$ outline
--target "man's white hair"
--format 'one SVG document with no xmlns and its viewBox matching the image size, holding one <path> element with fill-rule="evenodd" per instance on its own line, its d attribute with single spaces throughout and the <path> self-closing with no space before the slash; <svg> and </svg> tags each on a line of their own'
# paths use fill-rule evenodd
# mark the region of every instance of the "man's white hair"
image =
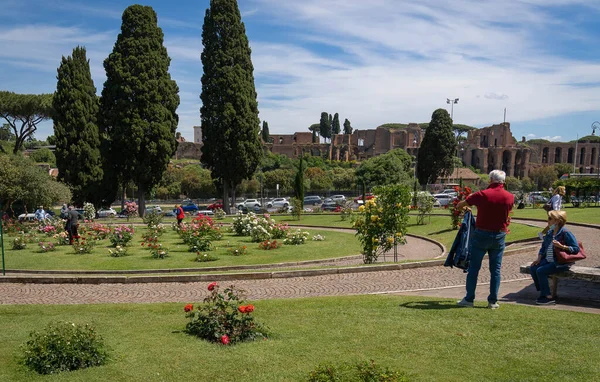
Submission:
<svg viewBox="0 0 600 382">
<path fill-rule="evenodd" d="M 489 173 L 490 184 L 491 183 L 505 183 L 506 174 L 504 171 L 498 170 L 494 170 Z"/>
</svg>

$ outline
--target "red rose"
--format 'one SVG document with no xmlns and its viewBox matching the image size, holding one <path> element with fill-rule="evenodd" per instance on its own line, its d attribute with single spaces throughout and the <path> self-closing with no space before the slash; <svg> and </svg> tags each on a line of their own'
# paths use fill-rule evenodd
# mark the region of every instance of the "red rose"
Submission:
<svg viewBox="0 0 600 382">
<path fill-rule="evenodd" d="M 245 306 L 239 306 L 238 309 L 239 312 L 242 313 L 246 313 L 247 311 L 246 309 L 248 308 Z"/>
<path fill-rule="evenodd" d="M 189 312 L 193 310 L 193 305 L 191 304 L 187 304 L 186 306 L 185 304 L 184 310 L 185 312 Z"/>
<path fill-rule="evenodd" d="M 250 304 L 245 307 L 245 313 L 252 313 L 254 310 L 254 306 Z"/>
<path fill-rule="evenodd" d="M 213 282 L 208 285 L 208 289 L 209 291 L 213 291 L 215 287 L 219 286 L 218 285 L 217 282 Z"/>
<path fill-rule="evenodd" d="M 222 336 L 221 337 L 221 343 L 224 345 L 228 345 L 230 343 L 230 339 L 229 339 L 228 335 L 224 335 Z"/>
</svg>

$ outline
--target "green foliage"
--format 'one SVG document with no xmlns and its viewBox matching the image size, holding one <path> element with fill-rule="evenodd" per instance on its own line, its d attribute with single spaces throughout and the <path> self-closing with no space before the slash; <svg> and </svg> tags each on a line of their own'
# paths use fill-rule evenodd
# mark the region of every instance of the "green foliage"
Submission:
<svg viewBox="0 0 600 382">
<path fill-rule="evenodd" d="M 237 186 L 242 180 L 251 178 L 260 163 L 263 152 L 259 131 L 258 108 L 249 43 L 236 0 L 212 0 L 205 14 L 202 35 L 204 49 L 201 55 L 203 67 L 201 101 L 201 121 L 203 137 L 202 160 L 212 171 L 213 178 L 220 180 L 223 185 L 224 201 L 228 196 L 228 190 Z M 229 203 L 225 203 L 225 210 L 229 213 Z"/>
<path fill-rule="evenodd" d="M 107 77 L 103 90 L 100 104 L 101 130 L 108 144 L 103 150 L 103 155 L 112 160 L 107 166 L 121 182 L 131 180 L 138 186 L 140 197 L 140 214 L 145 210 L 145 193 L 159 183 L 176 149 L 175 135 L 178 122 L 176 111 L 179 104 L 178 86 L 171 78 L 169 72 L 170 59 L 163 44 L 163 33 L 157 24 L 157 15 L 150 6 L 132 5 L 123 12 L 121 31 L 112 52 L 104 62 Z"/>
<path fill-rule="evenodd" d="M 522 182 L 518 178 L 510 176 L 507 176 L 505 180 L 505 184 L 506 190 L 511 191 L 518 191 L 522 190 Z"/>
<path fill-rule="evenodd" d="M 85 219 L 90 221 L 94 219 L 96 214 L 96 211 L 94 205 L 91 203 L 86 202 L 83 207 L 84 211 L 83 214 Z"/>
<path fill-rule="evenodd" d="M 550 188 L 557 179 L 557 174 L 553 166 L 543 166 L 531 170 L 529 173 L 529 177 L 532 179 L 538 190 L 544 190 Z"/>
<path fill-rule="evenodd" d="M 6 124 L 2 124 L 2 126 L 0 126 L 0 141 L 12 141 L 15 139 L 15 135 L 11 132 L 10 125 Z"/>
<path fill-rule="evenodd" d="M 286 194 L 292 192 L 294 186 L 293 182 L 295 171 L 291 169 L 275 169 L 277 170 L 269 171 L 264 173 L 264 180 L 263 187 L 268 190 L 275 191 L 276 189 L 276 185 L 279 184 L 279 188 L 280 192 Z"/>
<path fill-rule="evenodd" d="M 336 365 L 328 363 L 318 365 L 314 370 L 309 373 L 308 378 L 308 382 L 334 382 L 338 381 L 357 382 L 404 382 L 409 380 L 407 376 L 402 373 L 376 365 L 374 360 L 354 364 L 344 363 Z"/>
<path fill-rule="evenodd" d="M 263 121 L 261 133 L 262 139 L 264 142 L 268 143 L 271 141 L 270 139 L 268 123 L 267 121 Z"/>
<path fill-rule="evenodd" d="M 291 213 L 292 217 L 296 220 L 300 220 L 301 216 L 303 212 L 303 199 L 299 199 L 294 197 L 290 199 L 290 205 L 292 208 Z"/>
<path fill-rule="evenodd" d="M 332 128 L 331 130 L 332 134 L 340 134 L 341 129 L 340 127 L 339 114 L 335 112 L 332 123 Z"/>
<path fill-rule="evenodd" d="M 434 205 L 435 199 L 432 195 L 424 192 L 418 192 L 416 198 L 417 208 L 418 212 L 417 219 L 417 225 L 425 225 L 425 216 L 430 215 Z"/>
<path fill-rule="evenodd" d="M 573 171 L 573 167 L 572 164 L 564 163 L 557 163 L 553 165 L 556 172 L 557 179 L 564 175 L 565 174 L 569 174 Z"/>
<path fill-rule="evenodd" d="M 196 336 L 211 342 L 221 343 L 225 345 L 241 342 L 268 338 L 266 332 L 260 323 L 255 322 L 253 315 L 254 306 L 250 304 L 245 305 L 244 291 L 232 285 L 220 291 L 220 286 L 216 283 L 211 283 L 208 287 L 210 293 L 195 310 L 191 304 L 185 306 L 186 316 L 190 321 L 186 325 L 186 333 Z"/>
<path fill-rule="evenodd" d="M 47 325 L 42 332 L 30 332 L 30 338 L 22 347 L 24 355 L 24 364 L 30 369 L 40 374 L 52 374 L 67 371 L 71 371 L 105 364 L 108 356 L 102 337 L 98 335 L 93 327 L 87 324 L 83 326 L 68 322 L 55 322 Z"/>
<path fill-rule="evenodd" d="M 541 139 L 537 138 L 539 139 L 532 139 L 527 141 L 527 143 L 533 144 L 546 143 L 551 143 L 551 141 L 545 139 Z"/>
<path fill-rule="evenodd" d="M 12 249 L 15 250 L 21 250 L 26 248 L 27 246 L 27 241 L 23 234 L 19 236 L 15 237 L 12 242 Z"/>
<path fill-rule="evenodd" d="M 32 138 L 37 129 L 37 124 L 52 117 L 52 94 L 18 94 L 7 91 L 0 91 L 0 117 L 4 119 L 8 124 L 15 138 L 13 149 L 13 154 L 18 153 L 26 140 Z"/>
<path fill-rule="evenodd" d="M 86 56 L 86 49 L 82 47 L 76 47 L 73 51 L 71 56 L 63 57 L 58 69 L 57 86 L 53 99 L 54 116 L 53 116 L 56 145 L 56 161 L 59 172 L 59 179 L 71 187 L 73 194 L 73 201 L 76 205 L 80 205 L 85 201 L 91 201 L 98 207 L 102 201 L 96 189 L 103 177 L 102 162 L 100 155 L 100 139 L 97 121 L 99 109 L 99 102 L 91 75 L 89 61 Z"/>
<path fill-rule="evenodd" d="M 314 192 L 315 191 L 321 191 L 328 190 L 332 188 L 332 183 L 331 179 L 323 169 L 316 167 L 310 167 L 305 170 L 306 180 L 309 185 L 309 189 Z"/>
<path fill-rule="evenodd" d="M 163 217 L 164 216 L 155 209 L 153 209 L 143 217 L 143 221 L 146 226 L 151 229 L 158 226 L 162 223 Z"/>
<path fill-rule="evenodd" d="M 444 109 L 437 109 L 432 115 L 432 119 L 426 131 L 418 153 L 417 173 L 418 179 L 420 184 L 434 184 L 439 177 L 443 177 L 449 175 L 453 170 L 453 161 L 456 154 L 456 140 L 453 131 L 452 121 L 448 112 Z"/>
<path fill-rule="evenodd" d="M 524 192 L 530 192 L 535 190 L 536 188 L 536 186 L 533 181 L 530 177 L 523 177 L 521 180 L 521 185 L 522 189 L 520 189 Z"/>
<path fill-rule="evenodd" d="M 214 195 L 216 191 L 211 172 L 210 170 L 201 168 L 199 165 L 190 165 L 183 168 L 181 171 L 182 176 L 180 181 L 181 187 L 180 192 L 184 194 L 189 198 L 205 198 Z"/>
<path fill-rule="evenodd" d="M 56 166 L 56 159 L 55 155 L 50 149 L 46 148 L 42 148 L 32 152 L 29 156 L 31 159 L 38 163 L 48 163 L 52 167 Z"/>
<path fill-rule="evenodd" d="M 294 184 L 294 195 L 295 199 L 300 201 L 300 209 L 297 211 L 301 212 L 303 209 L 303 203 L 305 187 L 304 180 L 305 167 L 304 166 L 304 156 L 302 155 L 300 159 L 297 172 L 295 177 Z M 297 215 L 299 219 L 300 214 Z"/>
<path fill-rule="evenodd" d="M 319 126 L 319 133 L 322 137 L 326 139 L 331 137 L 331 125 L 329 121 L 329 116 L 327 112 L 322 112 L 321 114 Z"/>
<path fill-rule="evenodd" d="M 411 156 L 402 149 L 395 149 L 385 154 L 380 155 L 361 162 L 359 166 L 356 170 L 356 182 L 365 184 L 369 189 L 375 186 L 391 184 L 408 184 L 412 175 L 410 168 L 412 159 Z"/>
<path fill-rule="evenodd" d="M 349 190 L 355 188 L 356 182 L 355 170 L 351 168 L 341 168 L 337 167 L 327 171 L 327 175 L 331 178 L 332 185 L 334 190 Z"/>
<path fill-rule="evenodd" d="M 344 134 L 348 134 L 348 135 L 352 134 L 353 130 L 352 125 L 351 127 L 351 122 L 347 119 L 346 118 L 343 125 L 344 127 Z"/>
</svg>

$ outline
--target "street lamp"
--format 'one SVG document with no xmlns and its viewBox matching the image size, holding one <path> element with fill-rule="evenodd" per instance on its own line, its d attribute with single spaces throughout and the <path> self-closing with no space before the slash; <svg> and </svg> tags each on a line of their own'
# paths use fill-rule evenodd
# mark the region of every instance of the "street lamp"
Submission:
<svg viewBox="0 0 600 382">
<path fill-rule="evenodd" d="M 598 151 L 596 161 L 597 173 L 599 180 L 600 178 L 600 162 L 599 164 L 600 158 L 600 138 L 598 141 Z M 600 122 L 596 121 L 594 122 L 593 122 L 591 126 L 592 128 L 592 136 L 596 136 L 596 129 L 600 130 Z"/>
<path fill-rule="evenodd" d="M 451 118 L 453 121 L 453 105 L 458 103 L 459 99 L 460 98 L 451 99 L 447 98 L 447 104 L 450 104 L 451 106 Z"/>
</svg>

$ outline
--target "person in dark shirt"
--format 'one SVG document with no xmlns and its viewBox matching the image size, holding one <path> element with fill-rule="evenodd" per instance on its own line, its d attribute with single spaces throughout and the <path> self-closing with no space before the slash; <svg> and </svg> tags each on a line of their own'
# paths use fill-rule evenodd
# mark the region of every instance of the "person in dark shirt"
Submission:
<svg viewBox="0 0 600 382">
<path fill-rule="evenodd" d="M 501 278 L 500 274 L 503 254 L 505 246 L 505 237 L 510 220 L 509 216 L 514 204 L 514 195 L 504 189 L 506 175 L 504 171 L 494 170 L 489 174 L 490 184 L 487 189 L 469 195 L 465 200 L 458 203 L 457 208 L 461 211 L 470 206 L 477 205 L 477 213 L 476 226 L 471 239 L 471 254 L 466 283 L 466 296 L 456 303 L 461 306 L 473 307 L 478 276 L 484 255 L 488 252 L 490 273 L 490 293 L 488 297 L 488 309 L 498 309 L 498 292 Z"/>
<path fill-rule="evenodd" d="M 78 230 L 78 225 L 79 215 L 77 211 L 75 210 L 73 205 L 69 205 L 69 210 L 67 214 L 67 223 L 69 238 L 69 242 L 72 246 L 74 239 L 79 239 Z"/>
</svg>

